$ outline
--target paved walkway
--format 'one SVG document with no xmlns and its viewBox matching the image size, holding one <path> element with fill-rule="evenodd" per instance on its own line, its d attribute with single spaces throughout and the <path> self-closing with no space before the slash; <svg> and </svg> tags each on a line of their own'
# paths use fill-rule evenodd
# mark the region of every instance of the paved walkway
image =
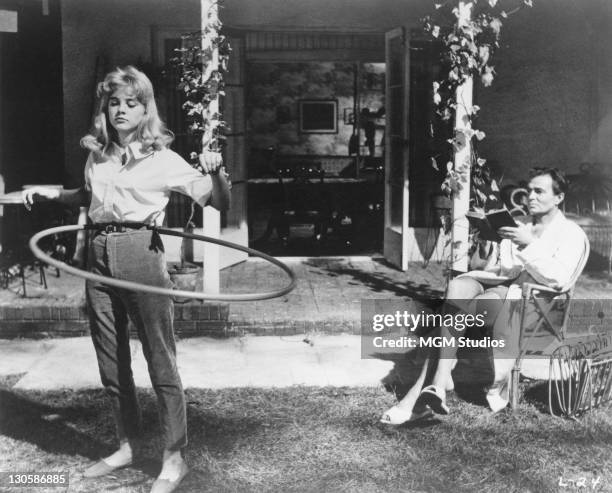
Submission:
<svg viewBox="0 0 612 493">
<path fill-rule="evenodd" d="M 392 370 L 393 362 L 361 358 L 361 341 L 358 335 L 330 335 L 296 336 L 248 336 L 225 339 L 205 338 L 189 338 L 178 342 L 177 356 L 184 387 L 213 389 L 237 387 L 283 387 L 295 385 L 320 386 L 376 386 Z M 14 388 L 55 390 L 65 388 L 75 389 L 101 387 L 94 350 L 89 337 L 36 340 L 5 340 L 0 347 L 0 376 L 21 375 Z M 131 340 L 134 377 L 136 385 L 142 387 L 151 386 L 139 341 Z"/>
<path fill-rule="evenodd" d="M 362 358 L 361 336 L 347 334 L 339 335 L 318 334 L 307 336 L 246 336 L 223 339 L 202 337 L 180 340 L 177 345 L 177 360 L 184 387 L 214 389 L 245 387 L 269 388 L 299 385 L 311 386 L 358 387 L 373 387 L 388 379 L 392 381 L 416 378 L 416 360 L 407 359 L 405 355 L 387 356 L 383 359 Z M 19 339 L 4 341 L 0 348 L 0 377 L 17 376 L 14 388 L 25 390 L 52 390 L 97 388 L 101 387 L 94 349 L 89 337 L 36 340 Z M 137 387 L 151 387 L 140 343 L 131 339 L 132 368 Z M 488 359 L 480 357 L 472 360 L 458 376 L 460 381 L 478 381 L 487 379 Z M 531 378 L 548 379 L 548 359 L 526 359 L 523 365 L 523 374 Z"/>
</svg>

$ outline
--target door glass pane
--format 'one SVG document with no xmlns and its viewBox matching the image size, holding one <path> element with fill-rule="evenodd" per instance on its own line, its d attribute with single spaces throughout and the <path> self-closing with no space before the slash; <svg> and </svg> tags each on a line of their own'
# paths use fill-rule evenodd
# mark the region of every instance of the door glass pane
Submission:
<svg viewBox="0 0 612 493">
<path fill-rule="evenodd" d="M 404 160 L 403 139 L 392 135 L 390 142 L 390 157 L 389 184 L 391 185 L 389 190 L 390 194 L 390 201 L 389 205 L 391 213 L 390 215 L 391 223 L 390 225 L 395 228 L 401 228 L 402 223 L 403 199 L 404 165 Z"/>
<path fill-rule="evenodd" d="M 403 82 L 403 55 L 404 49 L 402 36 L 398 36 L 389 40 L 388 49 L 389 49 L 388 56 L 390 63 L 388 69 L 389 82 L 391 86 L 401 86 Z"/>
<path fill-rule="evenodd" d="M 389 159 L 388 182 L 390 186 L 389 191 L 390 226 L 397 231 L 401 231 L 403 210 L 403 196 L 405 157 L 404 146 L 404 96 L 405 92 L 404 83 L 404 48 L 401 36 L 390 40 L 389 46 L 389 68 L 388 72 L 389 82 L 389 94 L 388 123 L 387 130 L 389 134 Z"/>
<path fill-rule="evenodd" d="M 429 41 L 412 40 L 410 52 L 410 79 L 409 130 L 410 134 L 408 178 L 409 182 L 409 227 L 432 227 L 437 225 L 439 213 L 431 207 L 432 195 L 442 192 L 440 187 L 445 175 L 446 163 L 453 158 L 446 141 L 451 135 L 451 123 L 442 123 L 435 113 L 437 108 L 433 103 L 432 83 L 440 78 L 440 45 Z M 431 156 L 435 156 L 439 171 L 432 164 Z"/>
</svg>

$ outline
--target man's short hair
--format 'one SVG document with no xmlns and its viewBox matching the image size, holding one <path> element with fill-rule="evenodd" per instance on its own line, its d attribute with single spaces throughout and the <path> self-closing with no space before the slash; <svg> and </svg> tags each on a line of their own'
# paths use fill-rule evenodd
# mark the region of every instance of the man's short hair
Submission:
<svg viewBox="0 0 612 493">
<path fill-rule="evenodd" d="M 547 175 L 551 177 L 553 184 L 553 192 L 557 195 L 561 193 L 567 193 L 568 186 L 567 181 L 564 175 L 561 171 L 556 168 L 548 167 L 542 167 L 538 168 L 532 168 L 529 175 L 530 179 L 539 176 Z"/>
</svg>

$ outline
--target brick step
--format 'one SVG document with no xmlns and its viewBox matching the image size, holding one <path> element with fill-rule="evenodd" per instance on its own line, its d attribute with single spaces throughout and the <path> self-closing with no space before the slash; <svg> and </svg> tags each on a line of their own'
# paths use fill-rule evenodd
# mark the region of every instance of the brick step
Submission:
<svg viewBox="0 0 612 493">
<path fill-rule="evenodd" d="M 59 306 L 40 305 L 14 306 L 0 306 L 0 338 L 27 337 L 69 337 L 80 336 L 89 334 L 89 325 L 85 303 L 79 305 Z M 225 303 L 217 303 L 193 301 L 188 303 L 175 303 L 175 333 L 180 337 L 186 337 L 199 335 L 214 336 L 227 336 L 230 326 L 228 322 L 229 312 L 229 305 Z M 136 333 L 134 327 L 130 326 L 131 335 L 135 337 Z"/>
<path fill-rule="evenodd" d="M 307 320 L 301 320 L 290 317 L 291 313 L 281 314 L 262 313 L 255 310 L 243 310 L 239 313 L 230 312 L 230 304 L 226 303 L 191 301 L 187 303 L 175 303 L 175 331 L 178 337 L 209 336 L 224 337 L 248 334 L 257 335 L 276 335 L 280 336 L 315 332 L 360 334 L 360 321 L 347 315 L 343 318 L 332 320 L 320 316 Z M 0 338 L 29 337 L 67 337 L 80 336 L 89 334 L 89 327 L 84 301 L 70 304 L 37 304 L 34 299 L 22 300 L 25 305 L 21 306 L 0 305 Z M 595 328 L 608 324 L 612 313 L 612 299 L 600 299 L 598 300 L 574 300 L 568 323 L 568 332 L 581 332 L 591 326 Z M 135 338 L 136 334 L 132 326 L 131 333 Z M 235 303 L 232 308 L 237 311 Z"/>
</svg>

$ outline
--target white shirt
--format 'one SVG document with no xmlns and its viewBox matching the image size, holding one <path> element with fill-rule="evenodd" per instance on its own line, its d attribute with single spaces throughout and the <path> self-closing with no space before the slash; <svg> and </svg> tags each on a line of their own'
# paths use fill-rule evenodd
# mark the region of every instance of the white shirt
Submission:
<svg viewBox="0 0 612 493">
<path fill-rule="evenodd" d="M 561 211 L 557 211 L 554 217 L 537 238 L 523 249 L 519 250 L 513 243 L 516 257 L 523 267 L 538 283 L 543 284 L 555 289 L 568 289 L 574 285 L 586 261 L 589 251 L 589 242 L 583 229 L 575 223 L 567 219 Z"/>
<path fill-rule="evenodd" d="M 133 142 L 126 147 L 126 162 L 124 166 L 118 158 L 104 155 L 97 162 L 91 152 L 85 167 L 85 185 L 92 195 L 89 211 L 89 216 L 94 223 L 119 222 L 139 222 L 161 226 L 163 222 L 166 207 L 172 190 L 191 197 L 203 207 L 211 196 L 212 184 L 210 176 L 204 175 L 189 165 L 181 156 L 169 149 L 143 151 L 140 142 Z"/>
<path fill-rule="evenodd" d="M 515 279 L 523 272 L 528 273 L 536 282 L 547 286 L 551 288 L 563 290 L 572 287 L 575 283 L 585 263 L 589 250 L 587 237 L 582 228 L 575 223 L 567 219 L 561 211 L 557 211 L 551 221 L 542 229 L 537 238 L 524 248 L 520 250 L 516 244 L 506 239 L 497 244 L 494 243 L 489 257 L 485 259 L 478 259 L 472 262 L 472 267 L 483 269 L 468 272 L 462 276 L 474 277 L 486 284 L 492 284 L 506 280 Z"/>
</svg>

